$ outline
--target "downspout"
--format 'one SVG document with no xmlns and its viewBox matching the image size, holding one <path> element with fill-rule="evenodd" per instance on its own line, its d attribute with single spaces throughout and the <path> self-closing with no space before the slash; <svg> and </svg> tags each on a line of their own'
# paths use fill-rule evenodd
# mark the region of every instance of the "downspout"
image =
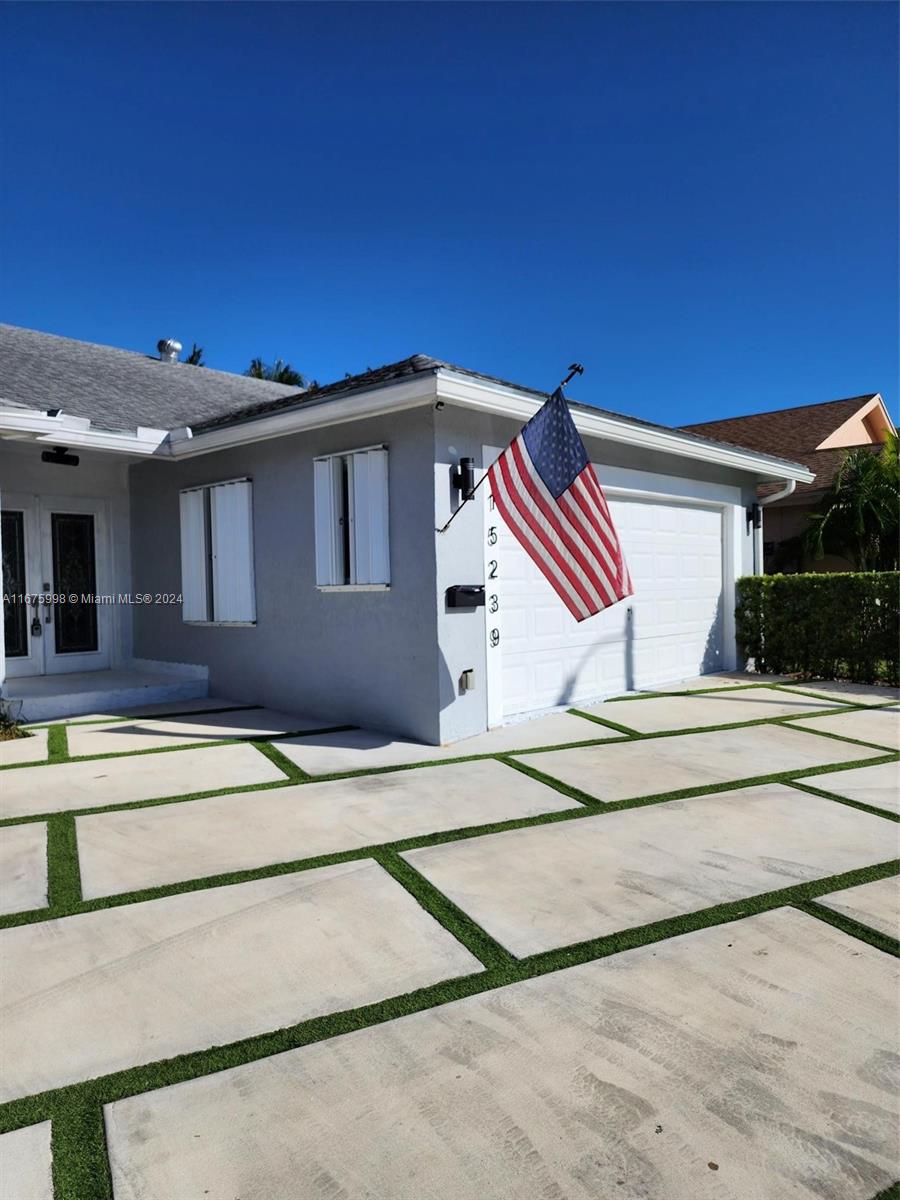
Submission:
<svg viewBox="0 0 900 1200">
<path fill-rule="evenodd" d="M 777 491 L 757 501 L 755 508 L 753 527 L 753 574 L 763 574 L 763 519 L 762 508 L 790 496 L 796 489 L 796 480 L 786 480 L 783 487 Z"/>
</svg>

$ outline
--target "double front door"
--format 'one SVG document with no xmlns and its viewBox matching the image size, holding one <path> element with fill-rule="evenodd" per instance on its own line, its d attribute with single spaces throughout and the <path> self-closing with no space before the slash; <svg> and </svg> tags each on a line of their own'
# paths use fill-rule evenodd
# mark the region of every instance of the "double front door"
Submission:
<svg viewBox="0 0 900 1200">
<path fill-rule="evenodd" d="M 98 670 L 109 667 L 110 617 L 106 516 L 104 501 L 9 495 L 0 496 L 4 638 L 7 676 Z"/>
</svg>

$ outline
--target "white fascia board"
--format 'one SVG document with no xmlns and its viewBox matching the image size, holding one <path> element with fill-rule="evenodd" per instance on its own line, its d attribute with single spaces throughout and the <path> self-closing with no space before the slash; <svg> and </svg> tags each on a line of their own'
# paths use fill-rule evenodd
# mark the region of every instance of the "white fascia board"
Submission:
<svg viewBox="0 0 900 1200">
<path fill-rule="evenodd" d="M 52 417 L 41 411 L 16 408 L 5 409 L 0 406 L 0 440 L 9 435 L 14 440 L 31 439 L 41 443 L 143 456 L 154 454 L 168 435 L 166 430 L 141 427 L 134 432 L 106 430 L 94 427 L 90 419 L 64 414 Z"/>
<path fill-rule="evenodd" d="M 342 424 L 433 403 L 436 398 L 436 379 L 432 373 L 424 373 L 411 379 L 330 400 L 325 396 L 319 404 L 309 400 L 299 408 L 262 416 L 256 419 L 213 430 L 193 432 L 192 436 L 171 440 L 161 449 L 161 453 L 178 460 L 214 452 L 234 446 L 261 441 L 322 427 Z"/>
<path fill-rule="evenodd" d="M 790 479 L 800 482 L 811 482 L 816 476 L 805 467 L 733 447 L 703 442 L 677 432 L 632 424 L 598 412 L 573 409 L 572 414 L 577 429 L 583 435 L 694 459 L 772 479 Z M 475 379 L 440 369 L 437 380 L 438 396 L 442 401 L 498 415 L 507 416 L 524 423 L 538 411 L 544 400 L 501 385 Z"/>
</svg>

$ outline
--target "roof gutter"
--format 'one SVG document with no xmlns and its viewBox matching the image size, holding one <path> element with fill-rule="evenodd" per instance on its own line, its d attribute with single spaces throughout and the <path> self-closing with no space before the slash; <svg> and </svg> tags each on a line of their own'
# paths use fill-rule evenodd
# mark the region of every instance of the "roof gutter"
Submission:
<svg viewBox="0 0 900 1200">
<path fill-rule="evenodd" d="M 133 455 L 146 456 L 155 454 L 168 436 L 168 430 L 145 427 L 124 431 L 107 430 L 95 427 L 90 419 L 70 415 L 52 410 L 53 414 L 32 409 L 4 408 L 0 402 L 0 440 L 28 441 Z"/>
</svg>

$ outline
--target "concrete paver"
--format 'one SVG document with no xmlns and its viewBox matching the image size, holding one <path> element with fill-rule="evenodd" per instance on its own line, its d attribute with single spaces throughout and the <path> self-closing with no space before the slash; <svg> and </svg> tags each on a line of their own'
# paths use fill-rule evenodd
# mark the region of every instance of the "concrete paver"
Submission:
<svg viewBox="0 0 900 1200">
<path fill-rule="evenodd" d="M 818 899 L 818 903 L 873 929 L 894 938 L 900 937 L 900 877 L 894 876 L 832 893 Z"/>
<path fill-rule="evenodd" d="M 809 719 L 797 722 L 798 726 L 818 732 L 825 732 L 872 743 L 896 750 L 900 750 L 900 706 L 873 710 L 862 710 Z"/>
<path fill-rule="evenodd" d="M 144 1063 L 262 1033 L 325 1013 L 339 1011 L 482 969 L 480 964 L 377 864 L 366 860 L 195 892 L 0 931 L 0 1022 L 6 1042 L 18 1050 L 4 1062 L 0 1098 L 4 1101 Z"/>
<path fill-rule="evenodd" d="M 46 729 L 30 731 L 29 736 L 0 741 L 0 766 L 5 766 L 30 762 L 37 762 L 46 760 L 48 753 L 48 734 Z"/>
<path fill-rule="evenodd" d="M 128 803 L 232 787 L 250 786 L 285 779 L 283 772 L 253 746 L 237 744 L 212 748 L 188 749 L 179 752 L 25 767 L 4 773 L 0 782 L 0 818 Z"/>
<path fill-rule="evenodd" d="M 890 762 L 879 765 L 855 768 L 847 771 L 821 774 L 807 780 L 808 784 L 848 799 L 900 814 L 900 762 Z"/>
<path fill-rule="evenodd" d="M 359 730 L 294 739 L 276 740 L 277 748 L 309 774 L 318 775 L 450 759 L 472 755 L 498 753 L 528 748 L 590 740 L 602 740 L 622 736 L 591 721 L 566 713 L 560 713 L 508 725 L 444 746 L 430 746 L 367 730 Z"/>
<path fill-rule="evenodd" d="M 830 707 L 837 702 L 825 700 L 818 701 L 768 688 L 750 688 L 718 693 L 683 696 L 649 697 L 645 699 L 609 702 L 587 708 L 583 711 L 645 733 L 692 728 L 804 714 Z"/>
<path fill-rule="evenodd" d="M 74 757 L 97 754 L 122 753 L 234 738 L 268 738 L 273 735 L 332 727 L 335 723 L 319 717 L 291 714 L 259 708 L 205 715 L 195 714 L 165 719 L 119 722 L 89 726 L 70 726 L 68 732 L 69 754 Z"/>
<path fill-rule="evenodd" d="M 817 737 L 775 724 L 730 729 L 537 753 L 522 756 L 523 763 L 603 801 L 611 802 L 746 779 L 763 775 L 879 756 L 880 751 Z"/>
<path fill-rule="evenodd" d="M 770 674 L 760 674 L 753 672 L 736 671 L 714 673 L 697 676 L 640 690 L 657 693 L 690 691 L 742 686 L 767 683 L 772 684 L 786 682 L 792 680 L 793 676 Z"/>
<path fill-rule="evenodd" d="M 0 827 L 0 914 L 6 914 L 44 907 L 48 901 L 47 824 L 42 822 L 32 822 L 27 824 Z"/>
<path fill-rule="evenodd" d="M 174 700 L 119 708 L 87 714 L 79 714 L 61 721 L 68 725 L 95 722 L 109 722 L 119 719 L 202 713 L 210 710 L 260 707 L 249 702 L 220 697 L 206 697 L 202 698 Z"/>
<path fill-rule="evenodd" d="M 573 800 L 495 760 L 481 760 L 414 771 L 375 775 L 197 800 L 184 803 L 78 817 L 76 822 L 83 895 L 89 898 L 346 850 L 403 838 L 579 807 Z"/>
<path fill-rule="evenodd" d="M 830 680 L 831 681 L 796 682 L 796 689 L 811 693 L 819 694 L 844 704 L 883 704 L 900 701 L 900 689 L 884 685 L 872 685 Z"/>
<path fill-rule="evenodd" d="M 522 957 L 887 860 L 897 854 L 897 827 L 881 818 L 776 783 L 734 792 L 720 793 L 587 817 L 578 821 L 520 829 L 404 852 L 404 858 L 515 956 Z"/>
<path fill-rule="evenodd" d="M 883 1018 L 896 1002 L 897 967 L 890 957 L 799 911 L 783 909 L 581 965 L 107 1106 L 105 1114 L 116 1200 L 151 1200 L 179 1196 L 270 1200 L 274 1197 L 372 1197 L 381 1200 L 708 1200 L 799 1200 L 800 1196 L 868 1200 L 898 1176 L 897 1090 L 889 1078 L 895 1057 L 893 1024 Z"/>
<path fill-rule="evenodd" d="M 51 1145 L 51 1121 L 41 1123 L 0 1135 L 0 1196 L 5 1200 L 53 1200 Z"/>
</svg>

